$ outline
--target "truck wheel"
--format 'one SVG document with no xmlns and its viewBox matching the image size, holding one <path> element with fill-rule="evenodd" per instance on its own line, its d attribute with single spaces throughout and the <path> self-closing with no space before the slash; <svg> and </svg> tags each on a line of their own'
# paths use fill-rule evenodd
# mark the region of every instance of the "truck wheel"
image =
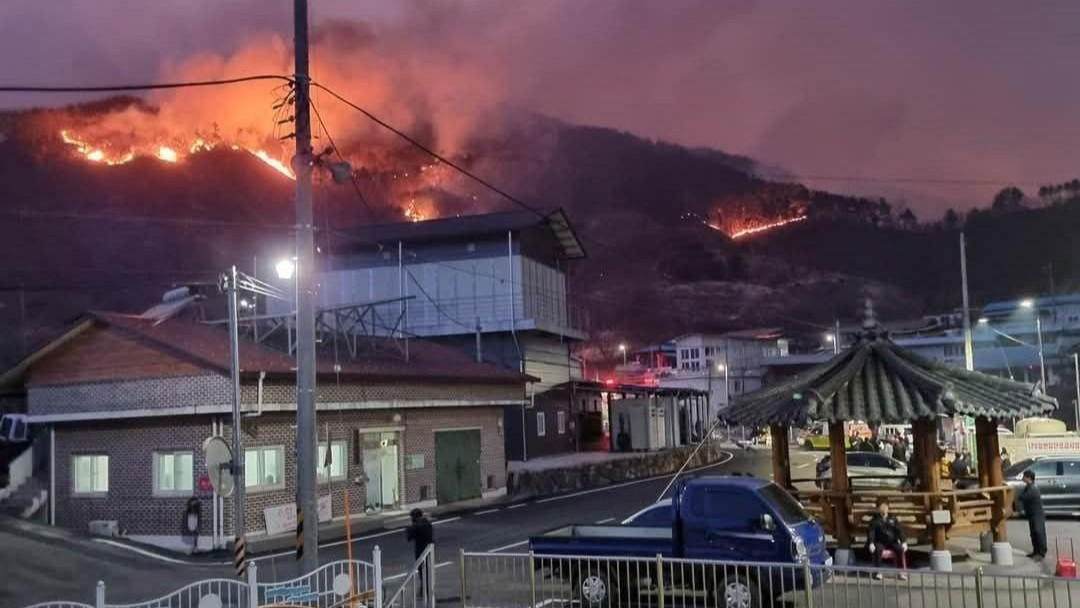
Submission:
<svg viewBox="0 0 1080 608">
<path fill-rule="evenodd" d="M 804 448 L 808 451 L 814 451 L 815 448 L 813 443 L 810 439 L 806 439 L 804 443 Z"/>
<path fill-rule="evenodd" d="M 731 575 L 726 577 L 715 591 L 716 606 L 727 608 L 763 608 L 759 591 L 753 580 L 744 575 Z"/>
<path fill-rule="evenodd" d="M 598 569 L 592 569 L 581 575 L 577 576 L 574 583 L 574 594 L 581 602 L 583 606 L 593 608 L 610 605 L 610 599 L 615 591 L 608 573 Z"/>
</svg>

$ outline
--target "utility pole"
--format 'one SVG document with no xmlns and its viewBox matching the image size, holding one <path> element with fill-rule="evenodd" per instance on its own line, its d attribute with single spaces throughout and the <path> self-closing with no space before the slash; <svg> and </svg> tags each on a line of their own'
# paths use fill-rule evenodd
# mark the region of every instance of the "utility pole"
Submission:
<svg viewBox="0 0 1080 608">
<path fill-rule="evenodd" d="M 834 322 L 835 326 L 835 330 L 833 344 L 833 349 L 834 355 L 839 354 L 840 350 L 840 323 L 837 318 Z"/>
<path fill-rule="evenodd" d="M 245 498 L 246 488 L 244 474 L 244 454 L 242 444 L 240 401 L 240 375 L 238 322 L 238 272 L 234 264 L 224 278 L 226 283 L 229 321 L 232 392 L 232 459 L 231 472 L 234 478 L 233 502 L 234 518 L 234 546 L 237 553 L 242 553 L 245 545 Z"/>
<path fill-rule="evenodd" d="M 1047 392 L 1047 380 L 1045 364 L 1042 325 L 1040 313 L 1037 304 L 1035 308 L 1037 337 L 1038 341 L 1038 352 L 1040 368 L 1040 374 L 1042 386 L 1041 389 L 1043 392 Z"/>
<path fill-rule="evenodd" d="M 1075 412 L 1075 418 L 1076 430 L 1080 433 L 1080 354 L 1075 353 L 1073 354 L 1074 364 L 1074 378 L 1076 391 Z"/>
<path fill-rule="evenodd" d="M 308 45 L 308 0 L 294 0 L 295 106 L 295 152 L 293 167 L 296 176 L 297 320 L 297 378 L 296 382 L 297 412 L 296 439 L 297 461 L 297 551 L 301 575 L 318 569 L 318 518 L 317 483 L 315 381 L 315 285 L 316 267 L 314 251 L 314 225 L 312 198 L 312 172 L 314 159 L 311 148 L 309 52 Z"/>
<path fill-rule="evenodd" d="M 969 303 L 966 254 L 966 244 L 965 235 L 962 231 L 960 234 L 960 247 L 962 290 L 962 299 L 963 331 L 965 362 L 965 368 L 969 371 L 974 371 L 973 348 L 973 343 Z"/>
</svg>

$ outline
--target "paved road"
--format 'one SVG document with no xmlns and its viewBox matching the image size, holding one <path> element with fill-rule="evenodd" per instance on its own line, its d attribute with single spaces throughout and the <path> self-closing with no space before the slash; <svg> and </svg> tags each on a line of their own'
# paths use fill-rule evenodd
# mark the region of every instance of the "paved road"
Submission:
<svg viewBox="0 0 1080 608">
<path fill-rule="evenodd" d="M 466 515 L 435 520 L 436 560 L 441 566 L 437 579 L 448 583 L 456 580 L 456 567 L 450 568 L 458 559 L 461 548 L 471 552 L 505 552 L 524 551 L 528 536 L 571 523 L 618 522 L 654 501 L 670 480 L 670 477 L 634 482 L 567 495 L 474 512 Z M 388 577 L 410 570 L 414 559 L 412 545 L 406 542 L 402 530 L 373 533 L 354 540 L 354 556 L 359 559 L 369 559 L 374 546 L 378 545 L 382 552 L 384 572 Z M 769 475 L 769 459 L 767 453 L 733 451 L 730 461 L 697 471 L 693 474 L 712 474 L 749 473 L 761 476 Z M 279 580 L 295 575 L 295 561 L 291 552 L 257 557 L 261 573 L 269 573 Z M 324 562 L 345 558 L 346 546 L 340 541 L 320 549 L 320 559 Z"/>
<path fill-rule="evenodd" d="M 220 562 L 200 563 L 165 561 L 96 540 L 25 522 L 0 518 L 0 607 L 18 607 L 41 601 L 62 599 L 93 603 L 96 581 L 105 580 L 109 602 L 135 602 L 161 596 L 191 582 L 213 577 L 232 578 L 232 567 Z M 439 562 L 456 561 L 459 550 L 481 551 L 521 549 L 528 536 L 562 525 L 579 522 L 618 521 L 655 500 L 669 478 L 641 481 L 446 518 L 435 521 Z M 354 539 L 354 557 L 369 560 L 376 543 L 383 550 L 384 575 L 391 578 L 412 568 L 412 549 L 399 529 L 370 534 Z M 724 474 L 740 472 L 768 475 L 768 454 L 737 452 L 730 462 L 698 472 Z M 296 576 L 296 563 L 292 553 L 254 556 L 260 568 L 259 580 L 285 580 Z M 346 558 L 346 546 L 339 540 L 321 548 L 320 559 L 323 563 Z M 452 584 L 457 570 L 445 567 L 439 571 L 440 593 L 458 593 Z"/>
<path fill-rule="evenodd" d="M 214 577 L 232 578 L 232 567 L 220 563 L 200 564 L 167 562 L 101 542 L 15 521 L 0 519 L 0 606 L 21 606 L 44 600 L 63 599 L 92 603 L 95 581 L 106 580 L 109 602 L 132 602 L 160 596 L 193 581 Z M 668 478 L 635 482 L 571 495 L 484 510 L 436 520 L 437 562 L 443 566 L 437 570 L 439 599 L 453 600 L 459 594 L 457 564 L 459 551 L 505 553 L 524 551 L 527 537 L 569 523 L 619 521 L 655 500 Z M 354 556 L 368 560 L 376 543 L 383 552 L 384 571 L 391 591 L 412 564 L 412 549 L 399 529 L 365 535 L 354 540 Z M 766 451 L 735 451 L 730 462 L 698 472 L 704 474 L 751 473 L 762 477 L 769 474 L 769 457 Z M 297 574 L 292 552 L 257 556 L 261 580 L 286 580 Z M 1058 518 L 1047 523 L 1049 536 L 1080 541 L 1080 521 Z M 1025 521 L 1009 521 L 1009 536 L 1018 552 L 1030 551 Z M 798 450 L 792 452 L 794 475 L 812 474 L 813 455 Z M 320 550 L 323 563 L 345 558 L 346 548 L 342 542 L 330 542 Z"/>
</svg>

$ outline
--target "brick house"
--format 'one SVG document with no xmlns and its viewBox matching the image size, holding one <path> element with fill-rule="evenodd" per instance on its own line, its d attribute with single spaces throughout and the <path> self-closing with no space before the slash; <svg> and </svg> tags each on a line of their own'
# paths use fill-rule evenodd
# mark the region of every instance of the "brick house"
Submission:
<svg viewBox="0 0 1080 608">
<path fill-rule="evenodd" d="M 29 414 L 41 440 L 49 442 L 49 518 L 54 525 L 84 530 L 94 522 L 106 522 L 134 539 L 173 545 L 180 542 L 184 508 L 192 495 L 200 499 L 203 547 L 231 537 L 231 501 L 218 498 L 207 487 L 202 443 L 213 434 L 231 440 L 231 392 L 228 333 L 223 329 L 174 317 L 163 321 L 109 313 L 92 313 L 63 337 L 34 353 L 4 376 L 4 385 L 16 380 L 26 387 Z M 528 376 L 474 361 L 457 349 L 411 339 L 406 360 L 389 349 L 338 362 L 319 352 L 317 395 L 320 475 L 319 494 L 330 506 L 319 517 L 344 517 L 343 493 L 348 490 L 353 513 L 391 511 L 505 493 L 503 408 L 523 402 Z M 277 514 L 287 514 L 295 503 L 295 365 L 290 354 L 243 339 L 240 348 L 247 525 L 249 536 L 281 532 Z"/>
</svg>

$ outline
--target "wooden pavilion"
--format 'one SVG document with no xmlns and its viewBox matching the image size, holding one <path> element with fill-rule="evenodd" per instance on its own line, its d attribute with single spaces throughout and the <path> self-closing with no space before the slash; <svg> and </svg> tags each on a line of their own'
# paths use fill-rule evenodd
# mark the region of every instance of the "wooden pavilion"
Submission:
<svg viewBox="0 0 1080 608">
<path fill-rule="evenodd" d="M 854 536 L 863 534 L 878 496 L 886 495 L 909 535 L 932 545 L 932 567 L 951 570 L 951 555 L 945 550 L 948 535 L 993 532 L 995 563 L 1012 563 L 1005 525 L 1012 508 L 1011 490 L 1003 481 L 997 430 L 999 421 L 1046 414 L 1056 408 L 1056 400 L 1040 392 L 1039 386 L 1007 380 L 926 360 L 896 345 L 875 321 L 869 302 L 863 332 L 855 345 L 830 360 L 775 385 L 766 387 L 737 400 L 724 416 L 729 422 L 771 430 L 774 482 L 794 490 L 790 470 L 788 428 L 828 422 L 832 477 L 823 489 L 797 490 L 798 498 L 838 542 L 837 563 L 848 561 Z M 911 424 L 913 431 L 913 488 L 851 488 L 845 453 L 845 421 L 863 421 L 873 427 L 882 424 Z M 961 490 L 943 482 L 940 472 L 943 457 L 937 441 L 938 420 L 967 415 L 975 418 L 979 487 Z"/>
</svg>

